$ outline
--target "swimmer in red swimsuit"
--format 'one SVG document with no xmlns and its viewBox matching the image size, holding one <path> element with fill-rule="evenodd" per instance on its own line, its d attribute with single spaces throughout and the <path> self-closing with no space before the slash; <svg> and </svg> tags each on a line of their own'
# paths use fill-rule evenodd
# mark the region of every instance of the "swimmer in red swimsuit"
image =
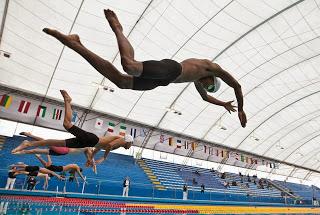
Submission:
<svg viewBox="0 0 320 215">
<path fill-rule="evenodd" d="M 51 146 L 47 148 L 36 148 L 28 150 L 23 150 L 16 154 L 36 154 L 37 158 L 41 161 L 42 164 L 44 164 L 39 158 L 39 154 L 44 154 L 48 155 L 48 162 L 52 163 L 51 160 L 50 155 L 57 156 L 65 155 L 70 154 L 78 154 L 82 152 L 83 152 L 88 160 L 91 156 L 93 149 L 92 147 L 78 148 L 72 148 L 55 146 Z M 37 141 L 41 140 L 45 140 L 42 138 L 34 135 L 30 132 L 21 132 L 20 135 L 23 135 L 32 138 L 32 139 Z M 96 165 L 93 166 L 93 170 L 97 175 L 97 172 Z"/>
<path fill-rule="evenodd" d="M 51 146 L 47 148 L 36 148 L 28 150 L 24 150 L 20 151 L 17 153 L 15 154 L 44 154 L 48 155 L 57 156 L 71 154 L 78 154 L 82 152 L 84 153 L 87 158 L 88 158 L 88 154 L 92 153 L 92 147 L 78 148 L 74 148 L 55 146 Z M 38 141 L 43 140 L 45 139 L 34 135 L 30 132 L 21 132 L 20 135 L 23 135 L 32 138 L 32 139 Z"/>
</svg>

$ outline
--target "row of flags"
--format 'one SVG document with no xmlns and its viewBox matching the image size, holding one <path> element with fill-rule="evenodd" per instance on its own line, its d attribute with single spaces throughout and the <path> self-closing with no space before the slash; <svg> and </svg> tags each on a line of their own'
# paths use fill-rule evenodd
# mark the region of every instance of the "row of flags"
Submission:
<svg viewBox="0 0 320 215">
<path fill-rule="evenodd" d="M 169 147 L 170 146 L 174 146 L 179 149 L 183 148 L 186 149 L 193 149 L 191 150 L 195 151 L 198 145 L 198 143 L 193 141 L 187 141 L 185 140 L 183 141 L 180 139 L 175 140 L 174 137 L 170 137 L 166 138 L 164 134 L 160 134 L 159 137 L 160 137 L 160 141 L 158 142 L 163 143 L 168 142 Z"/>
<path fill-rule="evenodd" d="M 160 134 L 159 137 L 159 142 L 163 144 L 167 144 L 171 147 L 174 147 L 178 149 L 190 149 L 194 151 L 201 146 L 203 147 L 196 151 L 201 152 L 210 155 L 223 158 L 223 159 L 227 159 L 232 158 L 236 161 L 242 162 L 242 163 L 250 165 L 265 165 L 266 167 L 273 168 L 278 168 L 278 164 L 276 163 L 261 159 L 248 156 L 244 154 L 231 151 L 230 150 L 222 149 L 215 147 L 204 145 L 199 145 L 199 143 L 192 141 L 182 140 L 177 138 L 171 137 L 171 136 L 167 138 L 164 134 Z"/>
<path fill-rule="evenodd" d="M 133 127 L 130 128 L 130 133 L 128 133 L 129 131 L 126 124 L 121 122 L 118 129 L 116 129 L 116 123 L 109 121 L 108 120 L 107 125 L 106 132 L 110 135 L 117 135 L 126 136 L 124 135 L 129 134 L 134 138 L 135 138 L 139 136 L 141 137 L 145 137 L 146 136 L 146 132 L 145 129 L 140 128 L 138 134 L 138 129 Z M 103 119 L 97 118 L 94 126 L 95 128 L 100 130 L 103 129 L 105 122 Z M 118 132 L 115 131 L 118 130 Z"/>
<path fill-rule="evenodd" d="M 24 114 L 28 114 L 32 104 L 30 101 L 24 100 L 20 100 L 17 112 Z M 9 109 L 12 103 L 12 96 L 6 95 L 2 95 L 1 99 L 0 100 L 0 106 L 4 107 L 5 109 Z M 47 111 L 47 106 L 42 105 L 38 105 L 36 115 L 38 117 L 45 118 L 48 112 Z M 51 118 L 54 120 L 61 120 L 63 112 L 63 110 L 58 108 L 53 108 Z M 74 119 L 74 118 L 75 117 L 71 118 Z"/>
<path fill-rule="evenodd" d="M 33 104 L 31 102 L 24 99 L 20 99 L 18 108 L 16 111 L 23 114 L 29 114 L 29 110 L 30 111 Z M 1 96 L 0 103 L 0 107 L 2 107 L 6 109 L 9 109 L 12 103 L 13 99 L 13 97 L 9 95 L 6 94 Z M 64 112 L 64 110 L 60 108 L 54 107 L 55 108 L 50 108 L 50 112 L 51 112 L 50 117 L 52 120 L 61 120 Z M 44 105 L 39 105 L 35 108 L 37 108 L 36 115 L 38 117 L 45 118 L 48 116 L 49 108 L 50 107 L 48 107 Z M 116 124 L 113 122 L 108 122 L 107 131 L 107 133 L 112 134 L 116 134 L 115 132 L 115 128 Z M 127 126 L 124 124 L 120 124 L 118 135 L 125 136 L 127 131 Z M 104 124 L 104 120 L 99 118 L 97 118 L 94 127 L 97 129 L 102 129 Z M 78 113 L 75 111 L 73 111 L 71 120 L 74 124 L 78 119 Z M 136 128 L 131 128 L 130 133 L 133 137 L 137 137 L 138 136 Z M 139 136 L 145 136 L 145 134 L 144 129 L 141 130 L 144 132 L 140 132 Z"/>
<path fill-rule="evenodd" d="M 250 157 L 246 155 L 240 153 L 234 152 L 227 150 L 205 145 L 201 145 L 194 141 L 189 141 L 161 134 L 159 136 L 159 142 L 162 144 L 168 144 L 168 146 L 177 148 L 178 149 L 182 149 L 196 151 L 201 151 L 206 154 L 227 159 L 232 158 L 237 161 L 241 162 L 248 165 L 264 165 L 270 168 L 278 168 L 278 164 L 273 162 L 268 161 L 261 159 Z M 126 124 L 122 123 L 116 126 L 116 123 L 108 121 L 106 131 L 110 135 L 118 135 L 125 136 L 129 131 Z M 31 102 L 23 99 L 21 99 L 17 111 L 18 112 L 24 114 L 28 114 L 32 104 Z M 7 109 L 9 109 L 11 105 L 13 100 L 12 96 L 8 95 L 2 95 L 0 102 L 0 107 Z M 50 114 L 52 120 L 61 120 L 64 112 L 61 108 L 53 107 L 55 108 L 50 108 L 51 116 Z M 146 136 L 146 132 L 144 128 L 140 128 L 130 127 L 130 135 L 135 138 L 139 136 L 144 137 Z M 49 109 L 46 105 L 38 105 L 37 107 L 36 116 L 39 117 L 44 118 L 48 115 Z M 103 129 L 105 123 L 103 119 L 97 118 L 94 127 L 97 129 Z M 78 119 L 78 114 L 75 110 L 72 114 L 72 122 L 75 123 Z M 202 146 L 202 148 L 198 147 Z"/>
</svg>

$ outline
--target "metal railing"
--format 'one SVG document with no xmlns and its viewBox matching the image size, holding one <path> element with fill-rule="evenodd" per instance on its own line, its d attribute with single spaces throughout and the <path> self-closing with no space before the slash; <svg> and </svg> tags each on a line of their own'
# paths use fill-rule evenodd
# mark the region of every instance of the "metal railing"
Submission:
<svg viewBox="0 0 320 215">
<path fill-rule="evenodd" d="M 188 186 L 188 200 L 226 201 L 251 202 L 261 202 L 282 203 L 290 205 L 297 204 L 312 204 L 319 205 L 317 201 L 308 200 L 291 198 L 286 195 L 280 197 L 276 197 L 273 195 L 267 195 L 262 196 L 260 192 L 253 192 L 245 194 L 235 193 L 230 190 L 216 190 L 212 188 L 208 188 L 201 194 L 199 187 Z M 88 178 L 85 183 L 79 180 L 79 186 L 75 182 L 59 181 L 55 179 L 50 179 L 49 184 L 48 191 L 60 193 L 79 193 L 101 195 L 110 195 L 121 196 L 123 189 L 123 181 L 94 179 L 95 178 Z M 151 184 L 147 184 L 131 181 L 129 189 L 129 196 L 156 198 L 182 199 L 182 187 L 171 187 L 164 190 L 160 190 L 155 186 Z M 15 185 L 15 189 L 26 189 L 26 179 L 20 178 Z M 43 190 L 40 182 L 36 187 L 37 190 Z M 306 192 L 304 196 L 314 196 L 310 192 Z M 6 181 L 6 177 L 1 175 L 1 181 Z M 313 199 L 315 200 L 320 198 L 320 191 L 318 196 Z"/>
</svg>

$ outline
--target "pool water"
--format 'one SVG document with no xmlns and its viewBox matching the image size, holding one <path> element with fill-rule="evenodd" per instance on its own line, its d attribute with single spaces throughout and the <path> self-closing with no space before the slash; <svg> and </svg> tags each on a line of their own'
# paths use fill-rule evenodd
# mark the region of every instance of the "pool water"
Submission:
<svg viewBox="0 0 320 215">
<path fill-rule="evenodd" d="M 94 206 L 66 206 L 58 205 L 54 203 L 43 204 L 39 203 L 34 203 L 30 202 L 26 203 L 14 201 L 5 201 L 7 202 L 2 201 L 0 205 L 0 214 L 44 214 L 62 214 L 60 215 L 67 214 L 91 214 L 108 214 L 113 215 L 117 214 L 121 215 L 125 215 L 150 214 L 150 215 L 155 214 L 175 215 L 179 214 L 188 215 L 194 215 L 189 213 L 162 213 L 158 210 L 156 214 L 151 212 L 153 211 L 146 208 L 142 208 L 134 210 L 131 208 L 122 207 L 124 208 L 109 208 L 105 207 L 101 208 L 98 208 Z"/>
<path fill-rule="evenodd" d="M 161 205 L 157 204 L 129 203 L 110 201 L 73 198 L 63 198 L 49 197 L 14 195 L 0 195 L 0 215 L 5 214 L 62 214 L 85 214 L 89 215 L 98 214 L 117 214 L 121 215 L 154 214 L 176 215 L 179 214 L 183 215 L 204 214 L 218 214 L 213 211 L 209 211 L 209 209 L 203 209 L 207 206 L 191 205 L 171 205 L 165 204 Z M 304 213 L 307 214 L 320 214 L 318 213 Z M 228 215 L 233 213 L 224 213 Z M 250 214 L 255 214 L 251 212 Z"/>
</svg>

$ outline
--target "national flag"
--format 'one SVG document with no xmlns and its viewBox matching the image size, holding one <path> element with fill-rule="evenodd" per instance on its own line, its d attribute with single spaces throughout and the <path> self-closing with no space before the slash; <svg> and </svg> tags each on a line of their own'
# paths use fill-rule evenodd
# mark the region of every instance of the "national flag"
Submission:
<svg viewBox="0 0 320 215">
<path fill-rule="evenodd" d="M 95 124 L 95 126 L 94 127 L 98 129 L 101 129 L 103 125 L 103 120 L 99 118 L 97 118 Z"/>
<path fill-rule="evenodd" d="M 126 125 L 125 124 L 121 124 L 120 126 L 119 133 L 120 136 L 125 136 L 126 132 Z"/>
<path fill-rule="evenodd" d="M 225 157 L 228 158 L 229 158 L 230 154 L 230 153 L 227 149 L 225 152 Z"/>
<path fill-rule="evenodd" d="M 142 129 L 141 127 L 139 136 L 141 137 L 145 137 L 146 135 L 145 129 L 143 127 Z"/>
<path fill-rule="evenodd" d="M 172 146 L 174 144 L 174 140 L 173 137 L 169 137 L 169 141 L 168 142 L 169 146 Z"/>
<path fill-rule="evenodd" d="M 77 121 L 78 117 L 78 113 L 74 111 L 73 110 L 71 122 L 74 123 Z"/>
<path fill-rule="evenodd" d="M 255 159 L 253 158 L 251 158 L 251 164 L 255 164 Z"/>
<path fill-rule="evenodd" d="M 179 148 L 179 150 L 182 146 L 182 141 L 179 139 L 177 139 L 177 143 L 176 148 Z"/>
<path fill-rule="evenodd" d="M 214 153 L 214 148 L 210 147 L 209 148 L 209 155 L 213 155 Z"/>
<path fill-rule="evenodd" d="M 37 112 L 37 116 L 45 117 L 47 107 L 45 106 L 39 105 L 38 108 Z M 21 107 L 21 102 L 20 105 Z"/>
<path fill-rule="evenodd" d="M 235 160 L 239 160 L 239 154 L 235 152 L 229 152 L 229 156 L 230 158 L 234 158 Z"/>
<path fill-rule="evenodd" d="M 2 106 L 7 109 L 9 108 L 12 102 L 12 97 L 8 95 L 3 95 L 0 101 L 0 106 Z"/>
<path fill-rule="evenodd" d="M 195 151 L 196 148 L 198 144 L 196 142 L 192 142 L 191 145 L 192 150 Z"/>
<path fill-rule="evenodd" d="M 61 119 L 62 111 L 62 109 L 60 109 L 54 108 L 52 119 L 59 120 Z"/>
<path fill-rule="evenodd" d="M 136 136 L 137 130 L 136 128 L 131 128 L 130 131 L 130 135 L 134 138 L 136 138 L 137 134 Z"/>
<path fill-rule="evenodd" d="M 245 160 L 244 156 L 245 155 L 241 154 L 241 162 L 244 162 Z"/>
<path fill-rule="evenodd" d="M 184 143 L 184 148 L 187 149 L 189 148 L 189 144 L 188 141 L 185 140 Z"/>
<path fill-rule="evenodd" d="M 240 157 L 239 153 L 235 153 L 235 159 L 238 160 L 240 159 Z"/>
<path fill-rule="evenodd" d="M 112 134 L 114 131 L 115 124 L 113 122 L 109 122 L 108 125 L 107 132 L 110 134 Z"/>
<path fill-rule="evenodd" d="M 164 143 L 165 138 L 163 134 L 160 134 L 160 138 L 159 142 L 162 143 Z"/>
<path fill-rule="evenodd" d="M 28 113 L 31 103 L 31 102 L 26 101 L 22 100 L 21 102 L 20 100 L 20 106 L 19 104 L 18 112 L 26 114 Z"/>
</svg>

